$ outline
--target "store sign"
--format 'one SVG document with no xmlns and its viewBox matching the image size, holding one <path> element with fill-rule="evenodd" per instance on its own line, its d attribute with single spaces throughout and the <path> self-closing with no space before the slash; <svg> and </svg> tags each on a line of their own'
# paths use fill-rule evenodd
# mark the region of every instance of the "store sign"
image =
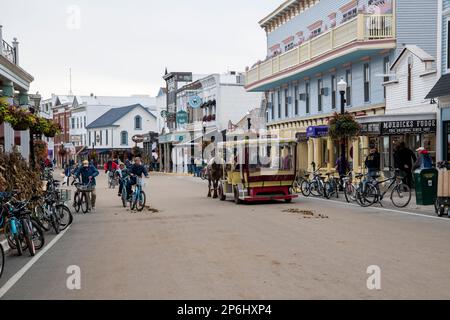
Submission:
<svg viewBox="0 0 450 320">
<path fill-rule="evenodd" d="M 132 137 L 132 141 L 136 143 L 140 143 L 144 142 L 145 139 L 143 135 L 135 135 Z"/>
<path fill-rule="evenodd" d="M 188 121 L 188 113 L 185 111 L 179 111 L 176 116 L 176 120 L 178 124 L 186 124 Z"/>
<path fill-rule="evenodd" d="M 362 124 L 361 125 L 361 134 L 364 135 L 380 135 L 381 133 L 381 123 L 364 123 Z"/>
<path fill-rule="evenodd" d="M 324 137 L 328 136 L 329 128 L 328 126 L 311 126 L 307 128 L 307 132 L 306 133 L 308 138 L 315 138 Z"/>
<path fill-rule="evenodd" d="M 392 135 L 413 134 L 417 134 L 436 133 L 436 120 L 408 120 L 406 121 L 386 121 L 381 123 L 382 127 L 381 135 Z"/>
<path fill-rule="evenodd" d="M 297 132 L 295 136 L 296 137 L 296 141 L 299 143 L 303 142 L 307 142 L 308 140 L 307 133 L 305 132 Z"/>
<path fill-rule="evenodd" d="M 191 108 L 195 109 L 199 108 L 202 104 L 203 102 L 201 98 L 199 96 L 195 95 L 196 96 L 192 96 L 189 98 L 189 102 L 188 102 Z"/>
</svg>

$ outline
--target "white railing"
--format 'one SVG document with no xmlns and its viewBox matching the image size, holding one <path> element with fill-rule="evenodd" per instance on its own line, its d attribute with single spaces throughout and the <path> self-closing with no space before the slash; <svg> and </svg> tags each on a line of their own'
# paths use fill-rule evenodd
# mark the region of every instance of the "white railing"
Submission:
<svg viewBox="0 0 450 320">
<path fill-rule="evenodd" d="M 271 76 L 279 72 L 305 63 L 326 53 L 330 52 L 350 43 L 356 41 L 367 41 L 379 39 L 387 39 L 395 37 L 395 21 L 393 15 L 371 15 L 359 14 L 358 16 L 286 52 L 258 64 L 253 68 L 247 72 L 246 81 L 247 86 Z"/>
</svg>

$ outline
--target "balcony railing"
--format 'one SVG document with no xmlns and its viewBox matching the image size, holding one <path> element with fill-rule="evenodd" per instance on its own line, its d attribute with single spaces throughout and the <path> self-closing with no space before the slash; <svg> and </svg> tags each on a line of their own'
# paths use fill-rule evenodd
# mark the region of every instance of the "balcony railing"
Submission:
<svg viewBox="0 0 450 320">
<path fill-rule="evenodd" d="M 297 66 L 301 65 L 326 53 L 330 52 L 355 41 L 366 41 L 395 38 L 395 23 L 393 14 L 385 15 L 373 15 L 359 14 L 358 16 L 326 32 L 321 34 L 306 42 L 282 54 L 269 59 L 260 63 L 246 73 L 246 84 L 247 86 L 276 74 L 281 71 Z"/>
<path fill-rule="evenodd" d="M 16 64 L 16 52 L 15 48 L 7 43 L 6 41 L 2 40 L 1 49 L 0 47 L 1 51 L 0 53 L 5 57 L 11 62 L 15 64 Z"/>
</svg>

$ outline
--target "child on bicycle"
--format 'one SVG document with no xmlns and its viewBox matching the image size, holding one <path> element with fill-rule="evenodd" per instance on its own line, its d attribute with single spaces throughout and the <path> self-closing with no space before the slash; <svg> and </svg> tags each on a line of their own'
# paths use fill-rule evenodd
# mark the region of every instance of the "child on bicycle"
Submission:
<svg viewBox="0 0 450 320">
<path fill-rule="evenodd" d="M 120 163 L 119 168 L 116 172 L 116 173 L 119 177 L 119 187 L 118 196 L 121 197 L 122 195 L 123 186 L 126 181 L 126 179 L 129 175 L 128 169 L 126 167 L 124 163 Z"/>
<path fill-rule="evenodd" d="M 140 157 L 136 157 L 134 163 L 130 168 L 128 172 L 129 172 L 130 178 L 127 185 L 127 190 L 128 198 L 131 198 L 132 192 L 132 186 L 136 185 L 137 181 L 137 177 L 142 178 L 143 174 L 147 179 L 149 176 L 148 172 L 144 165 L 143 166 Z"/>
</svg>

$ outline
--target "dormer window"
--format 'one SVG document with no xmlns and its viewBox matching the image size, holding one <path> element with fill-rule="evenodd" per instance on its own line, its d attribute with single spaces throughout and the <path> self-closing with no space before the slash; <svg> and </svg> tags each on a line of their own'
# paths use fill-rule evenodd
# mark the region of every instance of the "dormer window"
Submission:
<svg viewBox="0 0 450 320">
<path fill-rule="evenodd" d="M 284 40 L 283 41 L 285 51 L 287 51 L 291 50 L 294 46 L 294 36 L 292 36 Z"/>
<path fill-rule="evenodd" d="M 354 8 L 350 10 L 343 14 L 343 21 L 341 22 L 345 22 L 348 21 L 357 16 L 357 9 L 355 6 Z"/>
</svg>

